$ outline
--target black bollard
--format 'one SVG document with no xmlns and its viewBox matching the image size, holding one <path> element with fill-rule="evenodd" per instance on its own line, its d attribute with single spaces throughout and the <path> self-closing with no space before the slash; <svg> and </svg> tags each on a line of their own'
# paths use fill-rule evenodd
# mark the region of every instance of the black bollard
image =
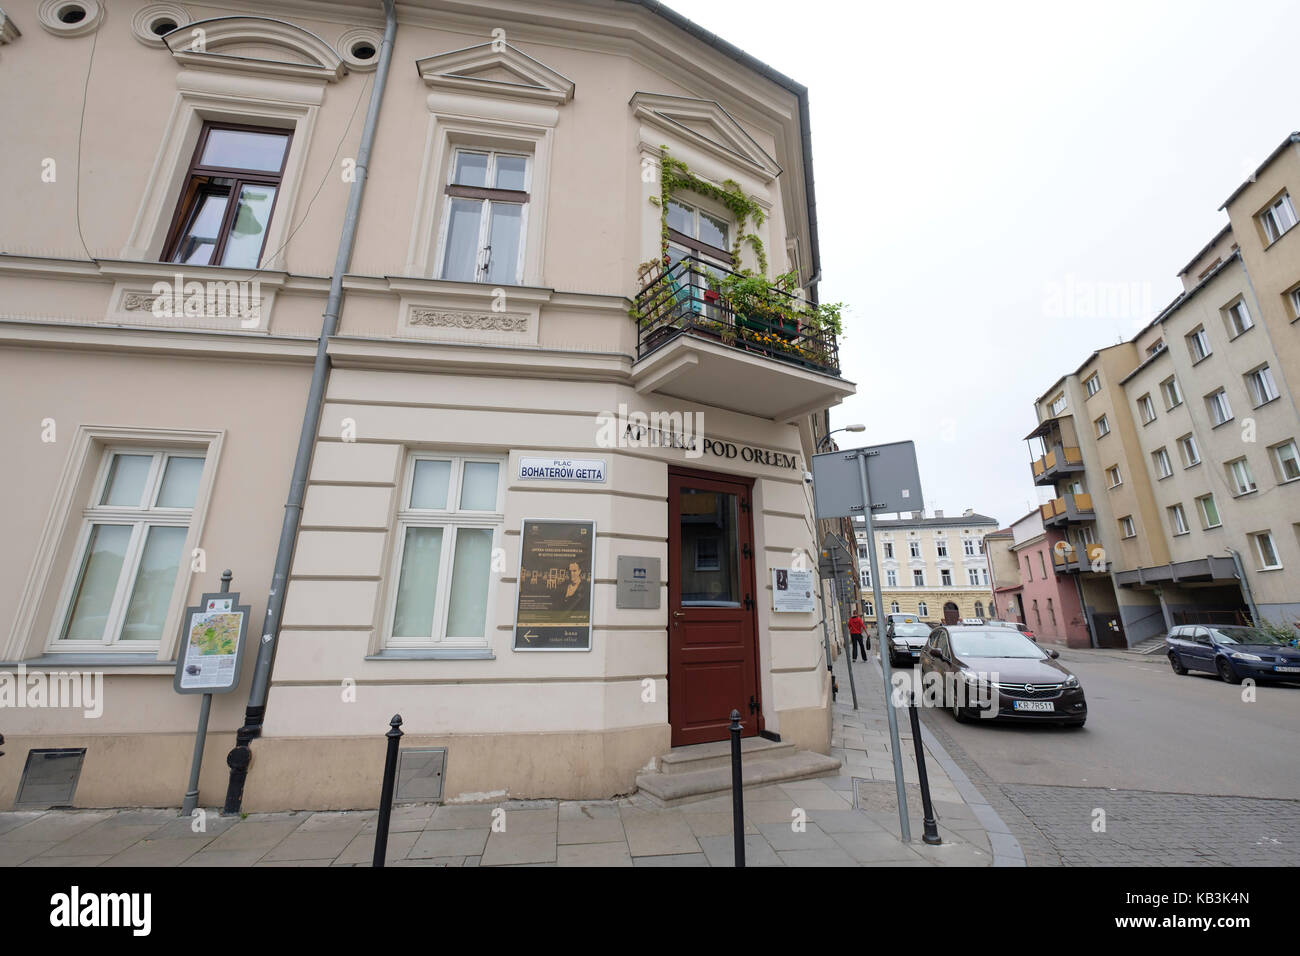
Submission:
<svg viewBox="0 0 1300 956">
<path fill-rule="evenodd" d="M 384 868 L 390 819 L 393 800 L 400 738 L 404 735 L 400 729 L 402 722 L 400 715 L 396 715 L 392 718 L 390 731 L 386 734 L 388 745 L 377 824 L 377 830 L 373 862 L 373 867 Z"/>
<path fill-rule="evenodd" d="M 915 694 L 909 693 L 909 712 L 923 805 L 924 825 L 923 842 L 929 845 L 940 845 L 942 841 L 937 829 L 937 824 L 933 811 L 924 756 L 924 746 L 921 735 L 918 712 L 915 705 Z"/>
<path fill-rule="evenodd" d="M 734 852 L 736 867 L 745 867 L 743 793 L 741 750 L 741 735 L 742 729 L 739 710 L 732 709 L 730 730 L 731 736 Z"/>
</svg>

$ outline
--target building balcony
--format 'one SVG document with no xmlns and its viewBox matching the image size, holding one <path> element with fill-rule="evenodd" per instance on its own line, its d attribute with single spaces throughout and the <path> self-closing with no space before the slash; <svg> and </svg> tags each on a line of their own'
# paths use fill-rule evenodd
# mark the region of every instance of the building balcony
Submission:
<svg viewBox="0 0 1300 956">
<path fill-rule="evenodd" d="M 1042 518 L 1045 527 L 1059 527 L 1096 520 L 1090 495 L 1083 493 L 1062 496 L 1040 506 Z"/>
<path fill-rule="evenodd" d="M 1068 475 L 1083 472 L 1084 464 L 1080 448 L 1056 444 L 1052 449 L 1032 463 L 1034 481 L 1035 485 L 1052 485 L 1061 478 Z"/>
<path fill-rule="evenodd" d="M 1100 544 L 1090 544 L 1082 551 L 1067 543 L 1063 543 L 1059 551 L 1053 550 L 1054 571 L 1058 574 L 1068 574 L 1106 570 L 1107 563 L 1104 558 L 1105 552 Z"/>
<path fill-rule="evenodd" d="M 837 404 L 856 390 L 853 383 L 841 380 L 837 339 L 831 330 L 811 324 L 812 306 L 774 287 L 764 295 L 726 295 L 728 276 L 736 280 L 747 278 L 687 256 L 652 279 L 637 295 L 632 312 L 637 324 L 637 355 L 632 380 L 639 393 L 653 392 L 783 422 Z"/>
</svg>

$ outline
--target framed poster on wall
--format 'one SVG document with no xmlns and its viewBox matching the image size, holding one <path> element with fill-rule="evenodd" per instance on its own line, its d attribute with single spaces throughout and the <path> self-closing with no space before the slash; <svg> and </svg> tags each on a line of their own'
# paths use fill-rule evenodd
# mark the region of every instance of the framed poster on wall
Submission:
<svg viewBox="0 0 1300 956">
<path fill-rule="evenodd" d="M 591 624 L 595 529 L 593 520 L 525 519 L 522 525 L 517 604 L 513 648 L 517 651 L 591 651 Z"/>
</svg>

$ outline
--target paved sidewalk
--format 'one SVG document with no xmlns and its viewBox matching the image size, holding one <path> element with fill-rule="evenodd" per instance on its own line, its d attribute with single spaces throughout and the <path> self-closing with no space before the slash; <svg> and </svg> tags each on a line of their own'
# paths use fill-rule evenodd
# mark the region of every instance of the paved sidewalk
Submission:
<svg viewBox="0 0 1300 956">
<path fill-rule="evenodd" d="M 834 707 L 833 754 L 844 761 L 842 776 L 760 788 L 745 792 L 746 861 L 749 866 L 988 866 L 995 860 L 986 829 L 935 756 L 927 762 L 943 846 L 922 845 L 922 813 L 910 729 L 901 727 L 913 843 L 901 843 L 879 664 L 874 661 L 855 664 L 860 710 L 853 711 L 845 657 L 835 664 L 841 693 Z M 732 866 L 733 860 L 732 813 L 729 795 L 668 810 L 655 807 L 642 795 L 606 801 L 506 801 L 493 804 L 401 806 L 392 812 L 387 858 L 392 866 Z M 0 866 L 369 866 L 373 855 L 377 811 L 256 813 L 237 819 L 206 809 L 201 833 L 175 809 L 18 811 L 0 813 Z"/>
</svg>

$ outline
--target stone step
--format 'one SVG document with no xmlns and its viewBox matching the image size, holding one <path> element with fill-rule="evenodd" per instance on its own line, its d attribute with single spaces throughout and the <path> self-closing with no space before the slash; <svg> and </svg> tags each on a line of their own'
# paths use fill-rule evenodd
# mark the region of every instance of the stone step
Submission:
<svg viewBox="0 0 1300 956">
<path fill-rule="evenodd" d="M 731 740 L 725 740 L 676 748 L 658 758 L 658 771 L 665 774 L 676 774 L 730 767 L 731 757 Z M 797 749 L 789 742 L 779 742 L 756 736 L 741 739 L 742 762 L 753 759 L 769 759 L 793 755 Z"/>
<path fill-rule="evenodd" d="M 656 805 L 670 808 L 729 794 L 731 790 L 731 769 L 729 764 L 724 767 L 673 773 L 656 772 L 638 775 L 637 787 Z M 742 785 L 748 789 L 801 780 L 840 775 L 841 760 L 811 751 L 798 750 L 791 754 L 774 758 L 742 759 Z"/>
</svg>

